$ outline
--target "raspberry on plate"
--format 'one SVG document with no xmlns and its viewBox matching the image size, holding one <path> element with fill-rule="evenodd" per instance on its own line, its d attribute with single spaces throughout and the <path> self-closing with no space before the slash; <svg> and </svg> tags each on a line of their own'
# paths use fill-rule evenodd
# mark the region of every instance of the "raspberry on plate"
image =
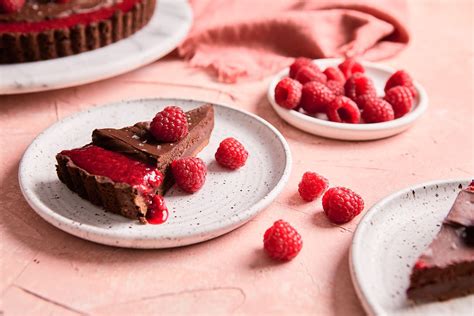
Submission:
<svg viewBox="0 0 474 316">
<path fill-rule="evenodd" d="M 345 95 L 354 101 L 354 102 L 359 103 L 359 97 L 364 95 L 375 96 L 376 92 L 375 87 L 372 80 L 361 73 L 356 73 L 350 77 L 346 82 L 344 86 Z"/>
<path fill-rule="evenodd" d="M 302 84 L 304 84 L 311 81 L 315 81 L 319 82 L 324 83 L 327 81 L 326 75 L 322 73 L 318 67 L 314 64 L 313 63 L 308 65 L 301 67 L 299 71 L 297 72 L 295 76 L 295 80 L 299 81 Z"/>
<path fill-rule="evenodd" d="M 295 80 L 288 77 L 286 77 L 279 81 L 275 88 L 275 99 L 276 103 L 282 107 L 289 109 L 293 109 L 297 107 L 300 101 L 302 92 L 302 87 L 301 83 Z"/>
<path fill-rule="evenodd" d="M 309 202 L 314 200 L 320 197 L 328 187 L 328 180 L 324 177 L 314 172 L 304 172 L 302 179 L 298 186 L 298 191 L 302 199 Z"/>
<path fill-rule="evenodd" d="M 327 106 L 326 111 L 329 120 L 335 122 L 356 124 L 360 122 L 360 118 L 361 116 L 360 111 L 356 103 L 350 99 L 344 96 L 337 97 Z"/>
<path fill-rule="evenodd" d="M 156 140 L 164 142 L 174 142 L 179 140 L 185 137 L 188 133 L 188 129 L 187 116 L 180 107 L 174 106 L 168 106 L 162 111 L 157 113 L 153 119 L 150 125 L 150 131 Z"/>
<path fill-rule="evenodd" d="M 207 172 L 207 168 L 204 162 L 200 158 L 194 157 L 189 157 L 176 160 L 171 163 L 171 170 L 174 178 L 178 186 L 183 190 L 190 193 L 193 193 L 197 191 L 204 185 L 206 177 Z"/>
<path fill-rule="evenodd" d="M 302 239 L 299 233 L 287 222 L 282 220 L 278 220 L 271 227 L 267 229 L 264 235 L 264 248 L 268 255 L 272 258 L 278 260 L 288 261 L 294 258 L 301 251 L 303 244 Z"/>
<path fill-rule="evenodd" d="M 345 83 L 346 79 L 344 75 L 339 68 L 333 67 L 329 67 L 325 69 L 323 73 L 326 75 L 328 81 L 332 80 L 340 82 L 343 85 Z"/>
<path fill-rule="evenodd" d="M 416 98 L 417 94 L 417 91 L 413 83 L 413 81 L 411 77 L 407 72 L 403 70 L 399 70 L 393 74 L 392 75 L 387 81 L 384 90 L 386 92 L 390 89 L 396 86 L 404 86 L 410 89 L 411 92 L 413 97 Z"/>
<path fill-rule="evenodd" d="M 374 98 L 365 102 L 364 107 L 362 114 L 362 118 L 364 119 L 365 123 L 375 123 L 389 121 L 394 119 L 394 112 L 392 107 L 389 103 L 382 99 L 378 98 Z"/>
<path fill-rule="evenodd" d="M 378 98 L 375 94 L 365 94 L 357 97 L 357 101 L 356 103 L 357 105 L 360 110 L 364 110 L 363 109 L 366 103 L 371 102 Z"/>
<path fill-rule="evenodd" d="M 395 86 L 387 91 L 384 99 L 392 106 L 394 113 L 394 117 L 397 118 L 404 116 L 407 113 L 411 111 L 413 104 L 413 97 L 410 89 L 405 86 Z"/>
<path fill-rule="evenodd" d="M 215 154 L 215 159 L 220 165 L 229 169 L 237 169 L 245 165 L 245 163 L 248 157 L 248 152 L 240 142 L 234 138 L 230 137 L 223 140 L 220 144 Z"/>
<path fill-rule="evenodd" d="M 290 78 L 295 78 L 295 77 L 297 73 L 302 67 L 313 63 L 311 59 L 304 57 L 299 57 L 294 60 L 294 61 L 290 66 L 289 74 Z"/>
<path fill-rule="evenodd" d="M 364 201 L 358 194 L 347 188 L 341 187 L 335 187 L 329 189 L 324 195 L 322 201 L 324 211 L 329 220 L 334 223 L 339 224 L 347 223 L 348 222 L 361 213 L 364 207 Z"/>
<path fill-rule="evenodd" d="M 303 109 L 308 113 L 313 114 L 319 112 L 325 112 L 326 107 L 335 97 L 334 93 L 327 87 L 323 84 L 316 81 L 306 83 L 303 87 L 302 92 L 301 102 L 300 103 Z"/>
<path fill-rule="evenodd" d="M 25 0 L 0 0 L 0 13 L 10 14 L 13 13 L 17 12 L 21 10 L 25 3 Z"/>
<path fill-rule="evenodd" d="M 336 95 L 334 96 L 340 96 L 344 95 L 344 84 L 338 81 L 334 80 L 329 80 L 326 82 L 326 86 Z"/>
<path fill-rule="evenodd" d="M 360 64 L 353 58 L 346 58 L 342 63 L 338 65 L 338 67 L 341 71 L 347 80 L 349 78 L 354 74 L 357 73 L 364 73 L 365 71 L 364 67 Z"/>
</svg>

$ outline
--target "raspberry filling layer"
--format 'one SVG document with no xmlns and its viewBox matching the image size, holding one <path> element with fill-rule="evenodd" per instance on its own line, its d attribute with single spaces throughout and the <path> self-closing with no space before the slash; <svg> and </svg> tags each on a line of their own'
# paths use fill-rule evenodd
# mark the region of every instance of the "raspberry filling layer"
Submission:
<svg viewBox="0 0 474 316">
<path fill-rule="evenodd" d="M 108 19 L 112 17 L 116 11 L 121 11 L 125 13 L 131 10 L 136 3 L 140 2 L 140 0 L 126 0 L 109 7 L 104 7 L 92 12 L 75 14 L 66 17 L 36 22 L 18 22 L 0 23 L 0 33 L 9 32 L 20 33 L 39 32 L 56 29 L 68 28 L 80 24 L 86 25 L 95 22 Z"/>
<path fill-rule="evenodd" d="M 87 171 L 92 175 L 107 177 L 117 183 L 126 183 L 135 188 L 150 201 L 155 191 L 163 183 L 163 174 L 155 167 L 130 158 L 122 154 L 107 150 L 94 145 L 90 145 L 85 147 L 71 150 L 65 150 L 60 153 L 67 156 L 79 167 Z"/>
</svg>

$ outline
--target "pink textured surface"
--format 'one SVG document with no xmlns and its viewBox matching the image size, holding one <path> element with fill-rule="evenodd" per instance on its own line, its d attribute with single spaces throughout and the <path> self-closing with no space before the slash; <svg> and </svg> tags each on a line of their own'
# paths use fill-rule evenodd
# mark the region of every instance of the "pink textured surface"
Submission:
<svg viewBox="0 0 474 316">
<path fill-rule="evenodd" d="M 370 142 L 342 142 L 318 138 L 302 132 L 288 125 L 276 116 L 265 98 L 265 92 L 269 79 L 232 85 L 219 84 L 203 73 L 190 68 L 184 62 L 169 58 L 117 78 L 79 87 L 50 92 L 0 97 L 0 125 L 3 132 L 0 137 L 1 237 L 2 250 L 0 287 L 2 310 L 7 315 L 71 315 L 83 313 L 99 315 L 190 313 L 251 314 L 255 313 L 352 315 L 363 314 L 350 279 L 348 264 L 348 249 L 360 216 L 351 222 L 341 226 L 330 225 L 322 212 L 320 201 L 304 204 L 297 195 L 297 184 L 305 171 L 314 170 L 326 176 L 332 185 L 348 186 L 363 196 L 368 207 L 384 196 L 408 185 L 430 180 L 458 177 L 469 177 L 474 174 L 473 149 L 473 79 L 471 74 L 473 49 L 472 2 L 468 0 L 448 1 L 410 1 L 414 42 L 400 55 L 386 62 L 394 67 L 406 69 L 424 85 L 430 97 L 430 108 L 421 120 L 407 132 L 388 139 Z M 17 184 L 18 163 L 24 150 L 37 134 L 60 118 L 85 109 L 121 99 L 144 97 L 180 97 L 227 103 L 256 113 L 275 125 L 289 141 L 294 157 L 293 171 L 288 186 L 271 206 L 244 227 L 215 240 L 181 249 L 148 251 L 119 249 L 98 245 L 68 235 L 41 220 L 28 206 L 22 197 Z M 285 219 L 298 229 L 304 240 L 303 250 L 291 263 L 276 264 L 266 258 L 262 250 L 263 231 L 279 218 Z"/>
<path fill-rule="evenodd" d="M 218 80 L 226 82 L 236 82 L 240 77 L 260 78 L 292 62 L 292 57 L 304 56 L 315 58 L 362 55 L 367 59 L 375 60 L 394 55 L 407 45 L 409 38 L 406 26 L 407 22 L 407 9 L 405 0 L 330 0 L 308 1 L 282 0 L 272 2 L 248 0 L 231 1 L 225 0 L 190 0 L 196 19 L 188 37 L 179 47 L 179 54 L 189 59 L 192 65 L 208 69 L 217 75 Z"/>
</svg>

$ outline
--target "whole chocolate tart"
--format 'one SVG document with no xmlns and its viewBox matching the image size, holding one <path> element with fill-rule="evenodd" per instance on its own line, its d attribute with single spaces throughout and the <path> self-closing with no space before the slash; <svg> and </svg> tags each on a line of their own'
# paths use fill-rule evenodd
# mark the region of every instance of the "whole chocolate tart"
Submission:
<svg viewBox="0 0 474 316">
<path fill-rule="evenodd" d="M 117 213 L 129 218 L 147 222 L 146 216 L 154 196 L 164 195 L 174 182 L 169 166 L 173 160 L 197 155 L 208 143 L 214 126 L 214 108 L 210 105 L 204 105 L 186 113 L 188 120 L 188 134 L 178 142 L 168 143 L 159 142 L 153 138 L 149 130 L 149 122 L 141 122 L 131 126 L 118 129 L 98 129 L 93 132 L 93 142 L 83 147 L 60 152 L 56 157 L 57 163 L 56 167 L 59 179 L 71 189 L 82 197 L 110 212 Z"/>
<path fill-rule="evenodd" d="M 14 63 L 44 60 L 77 54 L 102 47 L 127 37 L 139 30 L 148 23 L 153 14 L 156 0 L 73 0 L 67 1 L 61 0 L 57 1 L 51 0 L 28 0 L 18 12 L 8 13 L 0 13 L 0 63 Z"/>
<path fill-rule="evenodd" d="M 460 191 L 449 213 L 443 222 L 440 231 L 432 242 L 418 259 L 412 271 L 407 297 L 415 301 L 423 301 L 444 300 L 474 293 L 474 181 L 469 187 Z"/>
</svg>

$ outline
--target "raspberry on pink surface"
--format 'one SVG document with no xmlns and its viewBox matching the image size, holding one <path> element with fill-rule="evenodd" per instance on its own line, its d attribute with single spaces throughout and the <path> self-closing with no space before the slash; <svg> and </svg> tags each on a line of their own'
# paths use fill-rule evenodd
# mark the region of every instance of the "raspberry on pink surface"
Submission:
<svg viewBox="0 0 474 316">
<path fill-rule="evenodd" d="M 180 107 L 174 106 L 168 106 L 162 111 L 157 113 L 153 119 L 150 125 L 150 131 L 156 140 L 164 142 L 174 142 L 179 140 L 185 137 L 188 133 L 188 124 L 186 115 Z"/>
<path fill-rule="evenodd" d="M 360 111 L 356 103 L 350 99 L 344 96 L 337 97 L 327 106 L 326 111 L 329 120 L 334 122 L 355 124 L 360 123 L 360 118 L 361 116 Z"/>
<path fill-rule="evenodd" d="M 345 77 L 346 79 L 350 78 L 353 74 L 358 73 L 364 73 L 365 71 L 364 67 L 360 64 L 353 58 L 346 58 L 342 63 L 338 65 L 338 67 Z"/>
<path fill-rule="evenodd" d="M 330 221 L 337 224 L 341 224 L 346 223 L 352 220 L 353 218 L 361 213 L 364 207 L 364 201 L 358 194 L 347 188 L 341 187 L 333 187 L 328 190 L 324 195 L 322 201 L 324 211 L 326 215 Z"/>
<path fill-rule="evenodd" d="M 358 104 L 359 102 L 359 97 L 367 95 L 372 96 L 376 96 L 376 90 L 372 80 L 363 74 L 361 73 L 356 73 L 349 78 L 344 85 L 345 95 L 351 99 Z"/>
<path fill-rule="evenodd" d="M 394 119 L 394 112 L 392 107 L 389 103 L 384 100 L 379 98 L 375 98 L 367 101 L 364 105 L 364 108 L 362 112 L 362 117 L 365 123 L 376 123 L 390 121 Z"/>
<path fill-rule="evenodd" d="M 324 177 L 314 172 L 304 172 L 302 179 L 298 186 L 298 191 L 302 199 L 308 202 L 312 201 L 320 197 L 328 187 L 328 180 Z"/>
<path fill-rule="evenodd" d="M 301 101 L 300 103 L 303 109 L 308 113 L 312 114 L 320 112 L 325 112 L 327 106 L 335 97 L 334 93 L 330 89 L 320 82 L 313 81 L 307 83 L 303 86 L 302 93 Z"/>
<path fill-rule="evenodd" d="M 315 64 L 310 64 L 300 68 L 300 69 L 296 74 L 294 79 L 298 81 L 302 84 L 304 84 L 311 81 L 315 81 L 319 82 L 324 83 L 327 81 L 326 75 L 323 74 Z"/>
<path fill-rule="evenodd" d="M 215 158 L 218 163 L 222 166 L 233 170 L 237 169 L 245 165 L 247 159 L 249 154 L 243 145 L 237 140 L 234 138 L 230 137 L 223 140 L 220 144 L 215 154 Z"/>
<path fill-rule="evenodd" d="M 302 87 L 301 83 L 295 80 L 288 77 L 285 77 L 276 85 L 275 90 L 275 99 L 276 103 L 282 107 L 289 109 L 293 109 L 297 107 L 301 99 Z"/>
<path fill-rule="evenodd" d="M 384 100 L 388 102 L 392 106 L 394 113 L 394 117 L 397 118 L 401 117 L 411 111 L 414 102 L 412 94 L 409 88 L 405 86 L 395 86 L 387 91 Z"/>
<path fill-rule="evenodd" d="M 335 81 L 340 82 L 343 86 L 346 80 L 346 79 L 344 75 L 339 68 L 333 67 L 329 67 L 325 69 L 323 73 L 326 75 L 328 81 L 332 80 Z"/>
<path fill-rule="evenodd" d="M 313 63 L 311 59 L 304 57 L 299 57 L 295 59 L 295 60 L 290 66 L 289 74 L 290 78 L 295 78 L 295 77 L 297 73 L 302 67 Z"/>
<path fill-rule="evenodd" d="M 183 190 L 189 193 L 193 193 L 198 191 L 204 184 L 206 179 L 207 172 L 207 168 L 204 162 L 200 158 L 194 157 L 186 157 L 188 158 L 183 158 L 173 161 L 171 165 L 171 169 L 174 179 L 179 187 Z"/>
<path fill-rule="evenodd" d="M 288 261 L 296 257 L 301 250 L 303 245 L 303 242 L 300 234 L 287 222 L 282 220 L 277 220 L 271 227 L 267 229 L 264 235 L 264 249 L 270 257 L 277 260 Z"/>
<path fill-rule="evenodd" d="M 416 98 L 417 94 L 418 94 L 411 77 L 407 72 L 403 70 L 398 70 L 400 71 L 397 71 L 393 74 L 391 76 L 387 81 L 384 90 L 386 92 L 390 89 L 396 86 L 404 86 L 408 88 L 411 92 L 413 97 Z"/>
</svg>

